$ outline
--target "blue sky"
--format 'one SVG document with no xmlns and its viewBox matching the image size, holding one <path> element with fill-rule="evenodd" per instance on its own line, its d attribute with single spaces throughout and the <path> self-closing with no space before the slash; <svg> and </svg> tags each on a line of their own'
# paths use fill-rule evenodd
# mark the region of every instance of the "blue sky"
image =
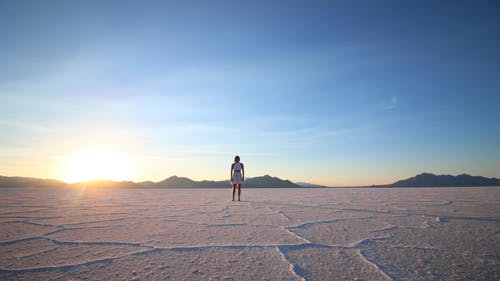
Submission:
<svg viewBox="0 0 500 281">
<path fill-rule="evenodd" d="M 127 156 L 131 163 L 125 178 L 132 180 L 160 180 L 173 174 L 199 179 L 226 179 L 234 155 L 239 154 L 246 165 L 248 177 L 269 174 L 287 179 L 333 185 L 383 184 L 424 172 L 451 174 L 466 173 L 500 178 L 500 84 L 498 66 L 500 62 L 500 6 L 497 1 L 0 1 L 0 174 L 64 179 L 63 171 L 68 159 L 83 149 L 104 144 Z"/>
</svg>

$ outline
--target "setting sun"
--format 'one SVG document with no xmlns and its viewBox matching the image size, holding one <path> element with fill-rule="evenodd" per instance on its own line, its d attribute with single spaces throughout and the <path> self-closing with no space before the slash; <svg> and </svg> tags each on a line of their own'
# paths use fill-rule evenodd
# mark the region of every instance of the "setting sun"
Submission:
<svg viewBox="0 0 500 281">
<path fill-rule="evenodd" d="M 105 146 L 97 146 L 82 150 L 68 158 L 63 176 L 65 181 L 71 183 L 91 180 L 94 179 L 106 179 L 118 181 L 127 179 L 129 167 L 129 159 L 124 154 L 120 153 L 111 147 Z"/>
</svg>

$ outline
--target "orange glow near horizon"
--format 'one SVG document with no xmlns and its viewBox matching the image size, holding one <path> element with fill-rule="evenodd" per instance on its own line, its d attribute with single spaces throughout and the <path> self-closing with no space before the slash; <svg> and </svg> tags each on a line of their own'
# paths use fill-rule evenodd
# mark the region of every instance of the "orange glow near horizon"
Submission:
<svg viewBox="0 0 500 281">
<path fill-rule="evenodd" d="M 63 180 L 69 183 L 72 183 L 97 179 L 108 179 L 118 181 L 126 180 L 129 175 L 130 162 L 128 157 L 124 154 L 117 151 L 111 147 L 102 145 L 83 149 L 75 154 L 68 157 L 62 172 L 62 176 Z"/>
</svg>

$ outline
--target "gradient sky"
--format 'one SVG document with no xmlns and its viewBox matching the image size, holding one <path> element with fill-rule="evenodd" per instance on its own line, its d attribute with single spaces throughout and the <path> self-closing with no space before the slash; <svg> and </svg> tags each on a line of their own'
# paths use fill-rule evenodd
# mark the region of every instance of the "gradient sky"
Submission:
<svg viewBox="0 0 500 281">
<path fill-rule="evenodd" d="M 110 146 L 130 160 L 127 180 L 158 180 L 174 175 L 199 179 L 223 180 L 229 177 L 229 168 L 235 154 L 240 155 L 249 177 L 267 174 L 292 180 L 331 185 L 359 185 L 388 183 L 423 172 L 446 174 L 466 173 L 500 178 L 500 5 L 498 1 L 89 1 L 22 1 L 0 0 L 0 175 L 29 176 L 64 179 L 63 170 L 72 154 L 97 145 Z"/>
</svg>

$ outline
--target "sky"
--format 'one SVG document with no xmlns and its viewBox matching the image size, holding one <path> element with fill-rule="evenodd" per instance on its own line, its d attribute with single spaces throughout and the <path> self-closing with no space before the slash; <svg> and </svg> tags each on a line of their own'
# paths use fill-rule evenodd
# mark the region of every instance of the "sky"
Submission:
<svg viewBox="0 0 500 281">
<path fill-rule="evenodd" d="M 159 181 L 173 175 L 184 176 L 196 180 L 227 180 L 234 155 L 240 155 L 248 177 L 270 175 L 295 181 L 338 186 L 384 184 L 425 172 L 440 174 L 469 174 L 500 178 L 500 5 L 497 1 L 137 1 L 0 1 L 0 176 L 30 176 L 75 181 L 69 174 L 85 173 L 89 176 L 138 181 L 148 180 Z"/>
</svg>

